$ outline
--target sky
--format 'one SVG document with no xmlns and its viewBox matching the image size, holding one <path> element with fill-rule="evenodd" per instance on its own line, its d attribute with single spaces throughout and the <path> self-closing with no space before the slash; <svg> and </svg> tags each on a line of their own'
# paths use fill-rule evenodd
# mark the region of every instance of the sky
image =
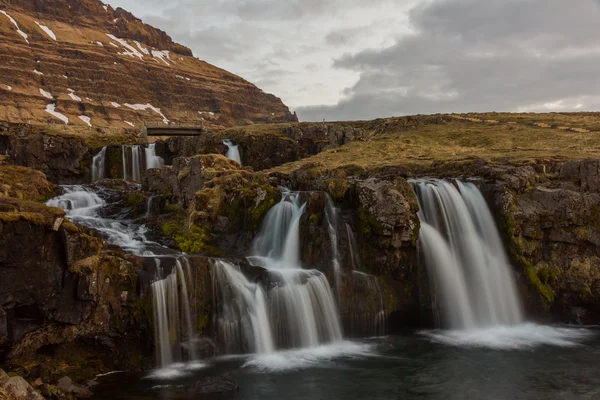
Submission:
<svg viewBox="0 0 600 400">
<path fill-rule="evenodd" d="M 191 48 L 196 57 L 241 76 L 266 91 L 277 95 L 303 121 L 372 119 L 392 116 L 454 112 L 498 111 L 535 112 L 564 111 L 600 111 L 600 0 L 211 0 L 108 0 L 111 6 L 124 8 L 151 25 L 166 31 L 174 40 Z"/>
</svg>

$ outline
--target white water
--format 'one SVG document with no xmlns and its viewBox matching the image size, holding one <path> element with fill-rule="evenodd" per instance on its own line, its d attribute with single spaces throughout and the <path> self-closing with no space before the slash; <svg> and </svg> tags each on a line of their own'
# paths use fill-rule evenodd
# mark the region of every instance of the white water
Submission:
<svg viewBox="0 0 600 400">
<path fill-rule="evenodd" d="M 155 148 L 155 143 L 151 143 L 153 144 L 149 144 L 147 148 L 145 148 L 145 153 L 146 169 L 157 168 L 162 168 L 164 165 L 164 159 L 161 157 L 156 155 Z"/>
<path fill-rule="evenodd" d="M 436 342 L 459 347 L 480 347 L 501 350 L 526 349 L 544 345 L 562 347 L 571 347 L 580 346 L 583 341 L 594 335 L 594 332 L 584 328 L 543 326 L 531 323 L 525 323 L 512 326 L 497 326 L 470 330 L 430 331 L 420 332 L 425 336 Z"/>
<path fill-rule="evenodd" d="M 195 348 L 194 331 L 191 316 L 187 286 L 187 280 L 180 261 L 176 260 L 174 271 L 164 279 L 157 280 L 151 284 L 154 306 L 154 322 L 157 365 L 163 368 L 172 364 L 183 360 L 182 350 L 184 346 L 181 335 L 182 324 L 187 334 L 187 343 L 185 347 L 188 351 L 187 359 L 192 360 L 197 360 L 197 352 Z M 183 322 L 179 319 L 183 314 Z M 158 264 L 161 259 L 155 259 Z"/>
<path fill-rule="evenodd" d="M 238 266 L 221 260 L 214 263 L 214 279 L 213 288 L 219 291 L 214 298 L 219 299 L 220 308 L 217 319 L 218 335 L 223 342 L 227 353 L 251 352 L 258 353 L 272 353 L 275 349 L 267 310 L 264 289 L 258 284 L 249 282 Z"/>
<path fill-rule="evenodd" d="M 298 193 L 284 192 L 281 201 L 269 211 L 253 247 L 253 255 L 248 259 L 253 263 L 267 268 L 270 276 L 276 283 L 268 294 L 269 311 L 273 336 L 279 348 L 287 348 L 312 347 L 341 340 L 342 336 L 338 311 L 329 283 L 323 274 L 316 270 L 303 270 L 300 261 L 300 234 L 299 230 L 300 220 L 305 208 Z"/>
<path fill-rule="evenodd" d="M 456 182 L 456 186 L 447 181 L 437 180 L 421 180 L 413 182 L 421 208 L 419 215 L 421 222 L 419 244 L 432 280 L 432 285 L 441 297 L 439 303 L 447 325 L 454 330 L 472 330 L 497 326 L 520 324 L 524 320 L 512 271 L 491 214 L 483 197 L 475 185 L 471 183 Z"/>
<path fill-rule="evenodd" d="M 241 156 L 239 150 L 238 145 L 234 144 L 231 140 L 226 139 L 222 141 L 228 148 L 228 150 L 226 154 L 226 157 L 232 160 L 237 162 L 241 165 L 242 165 Z"/>
<path fill-rule="evenodd" d="M 156 145 L 153 143 L 145 147 L 141 145 L 122 146 L 123 179 L 129 181 L 135 181 L 137 182 L 141 180 L 141 171 L 153 168 L 162 168 L 164 165 L 164 159 L 161 157 L 156 155 Z M 142 154 L 142 147 L 144 151 Z"/>
<path fill-rule="evenodd" d="M 106 146 L 101 149 L 101 151 L 93 157 L 92 168 L 92 181 L 95 181 L 99 179 L 103 179 L 105 176 L 105 166 Z"/>
<path fill-rule="evenodd" d="M 108 243 L 114 245 L 118 246 L 136 255 L 152 255 L 153 253 L 148 248 L 149 245 L 159 247 L 159 245 L 148 240 L 145 235 L 147 228 L 142 225 L 137 225 L 130 221 L 107 218 L 102 217 L 97 213 L 107 204 L 92 188 L 81 185 L 62 186 L 63 194 L 48 201 L 46 205 L 60 208 L 66 211 L 67 215 L 73 222 L 96 230 L 105 236 Z"/>
</svg>

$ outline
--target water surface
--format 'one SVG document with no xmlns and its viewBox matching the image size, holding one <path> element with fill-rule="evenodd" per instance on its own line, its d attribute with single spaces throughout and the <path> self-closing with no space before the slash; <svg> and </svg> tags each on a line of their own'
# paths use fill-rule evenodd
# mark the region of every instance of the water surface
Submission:
<svg viewBox="0 0 600 400">
<path fill-rule="evenodd" d="M 322 399 L 417 399 L 421 400 L 436 399 L 600 399 L 600 328 L 549 327 L 525 324 L 514 328 L 492 328 L 469 333 L 434 331 L 341 343 L 309 349 L 293 350 L 266 355 L 225 356 L 188 365 L 184 364 L 146 374 L 116 374 L 102 378 L 94 399 L 197 399 L 201 397 L 188 394 L 184 387 L 206 376 L 225 375 L 239 383 L 240 391 L 231 398 L 271 400 Z"/>
</svg>

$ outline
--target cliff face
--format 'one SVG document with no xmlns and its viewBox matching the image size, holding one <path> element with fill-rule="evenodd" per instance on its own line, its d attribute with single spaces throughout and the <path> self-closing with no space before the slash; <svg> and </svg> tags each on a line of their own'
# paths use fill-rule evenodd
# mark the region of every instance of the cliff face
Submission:
<svg viewBox="0 0 600 400">
<path fill-rule="evenodd" d="M 38 124 L 67 124 L 74 126 L 101 128 L 126 128 L 173 123 L 179 125 L 204 125 L 208 127 L 222 127 L 260 122 L 283 122 L 297 120 L 279 98 L 267 93 L 239 77 L 193 57 L 191 50 L 174 42 L 167 34 L 144 23 L 123 9 L 115 9 L 96 0 L 60 0 L 49 2 L 26 0 L 7 0 L 0 2 L 0 120 Z"/>
</svg>

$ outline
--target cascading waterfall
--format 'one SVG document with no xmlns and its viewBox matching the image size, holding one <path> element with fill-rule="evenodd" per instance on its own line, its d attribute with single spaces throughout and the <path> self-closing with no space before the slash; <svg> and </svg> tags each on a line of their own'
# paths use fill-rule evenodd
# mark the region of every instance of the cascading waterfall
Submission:
<svg viewBox="0 0 600 400">
<path fill-rule="evenodd" d="M 119 220 L 101 217 L 99 213 L 106 204 L 98 193 L 102 194 L 101 189 L 88 187 L 82 185 L 62 186 L 63 194 L 48 201 L 47 205 L 64 209 L 73 222 L 99 231 L 106 239 L 108 243 L 118 246 L 131 253 L 153 259 L 156 264 L 157 276 L 151 286 L 153 297 L 155 340 L 157 364 L 162 367 L 178 361 L 198 359 L 198 353 L 195 345 L 194 326 L 189 299 L 188 286 L 190 279 L 189 265 L 185 259 L 176 259 L 172 271 L 168 274 L 163 273 L 159 254 L 168 254 L 173 252 L 149 240 L 145 236 L 146 228 L 135 224 L 131 221 Z M 188 341 L 183 341 L 184 336 Z M 183 349 L 187 349 L 184 355 Z"/>
<path fill-rule="evenodd" d="M 162 168 L 164 165 L 164 159 L 161 157 L 156 155 L 156 143 L 151 143 L 153 144 L 149 144 L 147 148 L 145 148 L 145 153 L 146 169 L 157 168 Z"/>
<path fill-rule="evenodd" d="M 416 180 L 412 182 L 421 208 L 419 215 L 421 226 L 419 244 L 431 277 L 433 287 L 438 290 L 441 297 L 440 306 L 446 322 L 450 328 L 466 330 L 492 326 L 517 324 L 523 321 L 522 311 L 510 266 L 492 216 L 483 196 L 473 183 L 456 181 L 454 185 L 448 181 L 438 180 Z"/>
<path fill-rule="evenodd" d="M 213 287 L 216 291 L 215 298 L 219 299 L 220 309 L 218 313 L 217 322 L 218 335 L 222 341 L 227 353 L 253 352 L 258 353 L 272 353 L 275 349 L 275 345 L 271 331 L 266 302 L 266 295 L 260 284 L 249 282 L 238 266 L 234 265 L 223 260 L 215 261 L 214 270 L 214 280 Z"/>
<path fill-rule="evenodd" d="M 222 141 L 228 148 L 228 150 L 226 154 L 226 157 L 232 160 L 237 162 L 241 165 L 242 165 L 241 156 L 239 150 L 238 145 L 233 143 L 230 139 L 226 139 Z"/>
<path fill-rule="evenodd" d="M 298 193 L 285 192 L 281 201 L 270 210 L 253 245 L 253 255 L 248 258 L 251 263 L 266 268 L 268 287 L 250 283 L 236 266 L 223 262 L 218 263 L 217 284 L 220 288 L 222 304 L 218 319 L 219 330 L 224 337 L 229 349 L 267 353 L 278 348 L 293 348 L 312 347 L 341 340 L 342 336 L 337 308 L 329 283 L 323 274 L 316 270 L 306 270 L 301 268 L 299 223 L 305 207 Z"/>
<path fill-rule="evenodd" d="M 95 181 L 99 179 L 103 179 L 105 176 L 105 168 L 106 150 L 106 146 L 101 149 L 101 151 L 93 157 L 92 166 L 92 181 Z"/>
<path fill-rule="evenodd" d="M 141 179 L 140 167 L 141 157 L 141 149 L 139 145 L 134 145 L 136 146 L 131 146 L 131 161 L 132 159 L 131 166 L 131 181 L 140 181 Z"/>
<path fill-rule="evenodd" d="M 97 230 L 106 237 L 108 243 L 114 245 L 118 246 L 136 255 L 151 255 L 155 254 L 148 248 L 153 246 L 157 248 L 161 246 L 156 243 L 149 241 L 146 237 L 147 230 L 145 226 L 136 224 L 131 221 L 113 219 L 101 217 L 98 212 L 107 204 L 98 194 L 95 189 L 81 185 L 62 186 L 63 193 L 47 202 L 47 206 L 57 207 L 65 210 L 70 219 L 75 223 Z"/>
<path fill-rule="evenodd" d="M 141 171 L 152 168 L 162 168 L 164 165 L 164 159 L 161 157 L 156 155 L 156 145 L 153 143 L 145 147 L 141 145 L 122 146 L 123 179 L 130 181 L 141 181 Z M 142 147 L 144 151 L 142 154 Z"/>
<path fill-rule="evenodd" d="M 188 360 L 196 360 L 197 358 L 189 299 L 186 275 L 183 270 L 180 260 L 176 260 L 176 264 L 172 273 L 163 279 L 158 279 L 151 284 L 153 298 L 155 341 L 157 363 L 161 368 L 184 359 L 182 349 L 184 348 L 181 335 L 183 325 L 187 335 Z M 156 258 L 158 269 L 160 272 L 160 259 Z M 184 318 L 180 320 L 182 313 Z"/>
</svg>

